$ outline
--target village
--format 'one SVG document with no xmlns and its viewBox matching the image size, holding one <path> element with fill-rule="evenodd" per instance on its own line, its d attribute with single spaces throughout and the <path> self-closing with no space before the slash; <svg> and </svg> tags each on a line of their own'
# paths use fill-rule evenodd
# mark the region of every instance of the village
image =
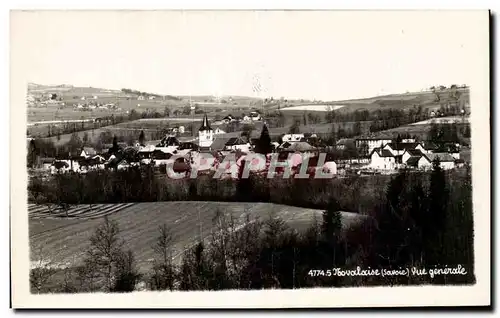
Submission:
<svg viewBox="0 0 500 318">
<path fill-rule="evenodd" d="M 146 142 L 142 132 L 134 146 L 114 140 L 113 144 L 107 145 L 99 152 L 94 147 L 83 147 L 77 152 L 61 154 L 53 158 L 37 158 L 37 167 L 41 170 L 52 174 L 72 172 L 79 173 L 102 169 L 123 170 L 146 165 L 153 167 L 159 172 L 166 173 L 166 167 L 170 165 L 175 172 L 188 172 L 194 169 L 200 173 L 207 173 L 211 171 L 223 171 L 222 177 L 237 179 L 243 160 L 252 162 L 251 171 L 257 173 L 268 173 L 272 160 L 276 160 L 275 167 L 276 174 L 283 174 L 286 167 L 293 175 L 303 170 L 313 176 L 319 170 L 340 177 L 351 174 L 365 175 L 397 173 L 401 169 L 424 171 L 432 169 L 433 161 L 438 160 L 442 169 L 447 170 L 462 167 L 466 162 L 460 155 L 460 145 L 456 143 L 446 143 L 437 145 L 429 141 L 417 141 L 413 138 L 392 138 L 381 136 L 358 136 L 350 140 L 342 139 L 333 144 L 328 144 L 313 133 L 289 133 L 280 135 L 279 138 L 271 138 L 264 120 L 258 112 L 253 112 L 248 115 L 237 119 L 227 116 L 216 124 L 227 123 L 236 120 L 247 122 L 264 122 L 260 138 L 252 138 L 249 133 L 236 137 L 225 138 L 226 133 L 219 127 L 214 129 L 205 113 L 197 138 L 181 136 L 184 132 L 184 126 L 169 129 L 167 135 L 157 143 Z M 257 149 L 263 137 L 269 149 L 263 152 Z M 346 149 L 356 147 L 354 151 Z"/>
</svg>

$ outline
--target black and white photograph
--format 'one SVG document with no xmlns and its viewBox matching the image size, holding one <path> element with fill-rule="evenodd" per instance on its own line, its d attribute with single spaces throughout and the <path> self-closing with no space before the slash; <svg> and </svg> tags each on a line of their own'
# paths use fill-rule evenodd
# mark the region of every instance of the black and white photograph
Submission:
<svg viewBox="0 0 500 318">
<path fill-rule="evenodd" d="M 489 11 L 181 10 L 133 11 L 24 10 L 10 12 L 11 54 L 11 252 L 14 307 L 131 307 L 210 308 L 263 307 L 267 308 L 490 305 L 490 172 Z"/>
</svg>

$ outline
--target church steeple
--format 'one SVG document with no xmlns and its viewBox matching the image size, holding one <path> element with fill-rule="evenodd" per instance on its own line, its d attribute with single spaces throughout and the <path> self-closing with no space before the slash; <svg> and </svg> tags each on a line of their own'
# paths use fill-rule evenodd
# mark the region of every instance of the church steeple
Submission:
<svg viewBox="0 0 500 318">
<path fill-rule="evenodd" d="M 209 122 L 208 121 L 207 115 L 205 114 L 203 119 L 202 124 L 199 130 L 202 131 L 210 131 L 213 129 L 210 126 Z"/>
</svg>

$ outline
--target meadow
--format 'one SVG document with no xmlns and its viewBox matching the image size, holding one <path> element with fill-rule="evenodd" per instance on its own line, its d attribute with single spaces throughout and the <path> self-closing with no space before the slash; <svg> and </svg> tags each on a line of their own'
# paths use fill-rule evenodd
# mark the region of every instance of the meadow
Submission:
<svg viewBox="0 0 500 318">
<path fill-rule="evenodd" d="M 90 237 L 95 229 L 102 221 L 102 216 L 107 215 L 111 219 L 117 221 L 120 227 L 122 238 L 135 253 L 139 268 L 148 271 L 154 252 L 152 248 L 158 234 L 158 226 L 164 223 L 171 228 L 173 239 L 174 260 L 178 258 L 184 251 L 200 241 L 200 235 L 205 240 L 209 238 L 214 228 L 213 219 L 217 209 L 236 218 L 237 224 L 244 225 L 247 214 L 252 220 L 259 219 L 263 221 L 272 216 L 280 217 L 292 227 L 300 231 L 306 229 L 316 221 L 321 219 L 322 210 L 308 209 L 278 204 L 266 203 L 253 203 L 177 201 L 178 202 L 161 202 L 118 204 L 85 205 L 75 206 L 68 212 L 69 217 L 64 213 L 49 213 L 45 206 L 29 205 L 29 231 L 32 263 L 42 260 L 57 264 L 76 264 L 82 260 L 83 253 L 88 247 Z M 342 216 L 342 226 L 346 229 L 357 224 L 366 217 L 353 213 L 345 212 Z"/>
</svg>

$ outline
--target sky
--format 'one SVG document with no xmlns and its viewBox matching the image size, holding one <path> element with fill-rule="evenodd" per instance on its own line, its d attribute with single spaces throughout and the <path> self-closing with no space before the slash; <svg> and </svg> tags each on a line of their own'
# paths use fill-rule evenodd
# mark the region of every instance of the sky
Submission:
<svg viewBox="0 0 500 318">
<path fill-rule="evenodd" d="M 477 58 L 481 48 L 487 55 L 488 47 L 482 47 L 477 31 L 480 24 L 487 33 L 487 17 L 485 13 L 458 11 L 382 12 L 358 11 L 141 11 L 35 11 L 31 12 L 14 12 L 11 16 L 11 43 L 23 52 L 22 59 L 28 82 L 40 84 L 66 84 L 114 89 L 128 88 L 161 94 L 180 95 L 239 95 L 261 97 L 301 98 L 323 100 L 338 100 L 420 90 L 435 85 L 468 84 L 474 73 L 472 59 Z M 257 81 L 262 89 L 256 92 Z"/>
</svg>

